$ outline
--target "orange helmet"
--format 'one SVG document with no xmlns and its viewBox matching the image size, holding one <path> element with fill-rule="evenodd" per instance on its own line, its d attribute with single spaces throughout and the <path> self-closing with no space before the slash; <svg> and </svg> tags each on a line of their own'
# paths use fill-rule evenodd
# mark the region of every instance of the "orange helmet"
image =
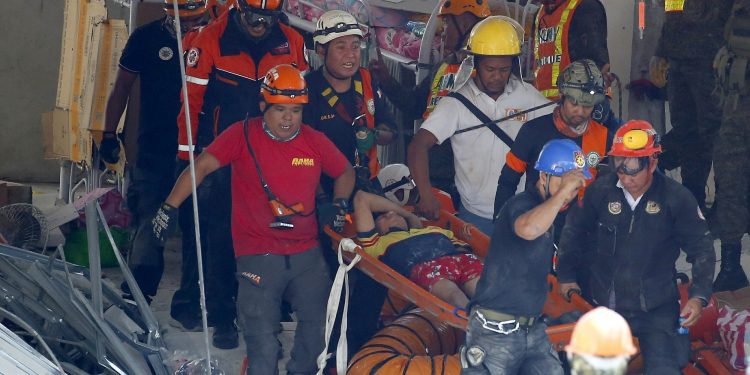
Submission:
<svg viewBox="0 0 750 375">
<path fill-rule="evenodd" d="M 237 0 L 240 8 L 243 12 L 249 11 L 253 12 L 264 11 L 281 11 L 283 0 Z"/>
<path fill-rule="evenodd" d="M 177 0 L 178 10 L 180 17 L 188 17 L 200 15 L 206 13 L 206 2 L 203 0 Z M 167 14 L 172 17 L 175 17 L 175 14 L 173 4 L 173 0 L 164 0 L 164 9 Z"/>
<path fill-rule="evenodd" d="M 445 0 L 440 7 L 438 15 L 440 16 L 453 15 L 458 16 L 467 12 L 469 12 L 480 18 L 485 18 L 491 15 L 487 0 Z"/>
<path fill-rule="evenodd" d="M 212 19 L 217 19 L 236 3 L 236 0 L 207 0 L 207 4 L 206 6 L 210 15 Z"/>
<path fill-rule="evenodd" d="M 308 103 L 308 92 L 305 81 L 300 71 L 291 65 L 286 64 L 282 64 L 274 67 L 267 72 L 261 85 L 261 92 L 264 102 L 271 104 L 303 104 Z"/>
<path fill-rule="evenodd" d="M 610 156 L 635 157 L 645 157 L 655 155 L 662 151 L 658 134 L 654 129 L 651 124 L 643 120 L 632 120 L 627 122 L 618 129 L 614 137 L 612 147 L 608 154 Z"/>
<path fill-rule="evenodd" d="M 600 306 L 584 314 L 578 321 L 572 334 L 570 344 L 564 349 L 569 353 L 602 357 L 629 356 L 635 354 L 637 350 L 634 346 L 630 329 L 625 319 L 613 310 Z"/>
</svg>

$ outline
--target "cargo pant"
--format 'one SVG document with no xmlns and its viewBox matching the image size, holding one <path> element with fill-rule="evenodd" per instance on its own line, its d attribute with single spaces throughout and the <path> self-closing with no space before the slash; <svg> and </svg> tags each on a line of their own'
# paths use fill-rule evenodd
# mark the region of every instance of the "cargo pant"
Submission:
<svg viewBox="0 0 750 375">
<path fill-rule="evenodd" d="M 712 162 L 713 141 L 720 126 L 721 118 L 721 110 L 718 96 L 714 94 L 716 81 L 711 59 L 682 60 L 670 59 L 669 65 L 667 90 L 671 117 L 672 130 L 664 136 L 662 143 L 665 153 L 669 153 L 678 160 L 681 171 L 682 184 L 692 192 L 701 207 L 705 206 L 706 193 L 705 189 Z"/>
<path fill-rule="evenodd" d="M 280 331 L 281 307 L 282 299 L 289 302 L 297 316 L 297 327 L 290 359 L 286 366 L 287 374 L 314 374 L 317 370 L 316 358 L 324 348 L 325 319 L 328 296 L 330 292 L 331 280 L 320 245 L 300 253 L 291 255 L 265 254 L 241 256 L 237 258 L 237 277 L 239 282 L 238 301 L 239 320 L 246 346 L 248 362 L 248 375 L 265 375 L 278 374 L 278 362 L 281 348 L 277 337 Z"/>
<path fill-rule="evenodd" d="M 750 223 L 749 217 L 750 197 L 750 95 L 742 95 L 736 102 L 730 98 L 726 99 L 722 124 L 715 142 L 714 151 L 714 169 L 717 186 L 716 208 L 713 214 L 714 224 L 711 229 L 714 235 L 718 236 L 723 244 L 739 244 L 743 235 L 748 231 Z"/>
</svg>

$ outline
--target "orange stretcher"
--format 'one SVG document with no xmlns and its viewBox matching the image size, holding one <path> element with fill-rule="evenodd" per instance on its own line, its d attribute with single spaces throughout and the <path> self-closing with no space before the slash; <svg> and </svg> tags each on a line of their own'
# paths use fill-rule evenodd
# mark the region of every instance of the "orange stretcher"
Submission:
<svg viewBox="0 0 750 375">
<path fill-rule="evenodd" d="M 373 366 L 383 365 L 375 358 L 385 357 L 390 364 L 386 373 L 397 370 L 401 373 L 442 373 L 446 374 L 457 373 L 457 358 L 455 354 L 457 347 L 443 344 L 445 332 L 450 332 L 451 342 L 456 343 L 462 341 L 459 337 L 467 326 L 467 312 L 441 300 L 357 247 L 355 251 L 361 258 L 355 267 L 389 289 L 389 299 L 383 309 L 399 313 L 405 310 L 404 305 L 413 306 L 408 303 L 394 303 L 401 306 L 398 310 L 391 299 L 404 299 L 420 309 L 406 313 L 405 321 L 400 317 L 375 335 L 353 358 L 350 363 L 349 374 L 372 373 Z M 682 372 L 686 374 L 734 375 L 743 373 L 730 368 L 726 353 L 720 344 L 716 322 L 718 312 L 715 299 L 712 298 L 701 319 L 690 331 L 692 343 L 692 352 L 690 364 Z M 457 238 L 469 244 L 477 257 L 484 258 L 489 247 L 489 238 L 472 225 L 461 220 L 454 215 L 455 211 L 448 197 L 438 195 L 442 208 L 439 219 L 424 223 L 451 230 Z M 549 292 L 543 309 L 544 315 L 552 321 L 566 314 L 575 312 L 584 313 L 593 307 L 576 293 L 569 302 L 561 296 L 556 278 L 550 274 L 548 278 Z M 551 325 L 546 329 L 555 350 L 562 351 L 569 342 L 575 322 Z M 426 338 L 415 337 L 419 345 L 412 343 L 407 345 L 401 340 L 389 350 L 385 350 L 381 341 L 403 336 L 404 332 L 394 332 L 400 329 L 414 335 L 421 331 L 411 326 L 420 324 L 432 327 Z M 338 250 L 338 243 L 345 237 L 352 237 L 355 232 L 352 224 L 348 223 L 342 235 L 333 231 L 329 226 L 323 230 L 331 238 L 334 251 Z M 637 373 L 642 366 L 640 355 L 636 354 L 631 360 L 628 373 Z M 687 285 L 681 285 L 680 290 L 683 304 L 687 299 Z M 355 253 L 344 252 L 343 257 L 347 263 L 355 257 Z M 424 365 L 438 371 L 424 372 Z M 439 345 L 440 350 L 435 350 L 432 345 Z"/>
</svg>

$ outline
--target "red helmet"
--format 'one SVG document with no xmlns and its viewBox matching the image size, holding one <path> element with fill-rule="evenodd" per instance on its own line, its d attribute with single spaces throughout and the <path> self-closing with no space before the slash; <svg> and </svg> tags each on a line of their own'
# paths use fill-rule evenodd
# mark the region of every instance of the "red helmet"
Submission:
<svg viewBox="0 0 750 375">
<path fill-rule="evenodd" d="M 237 0 L 240 8 L 243 12 L 248 11 L 281 11 L 283 0 Z"/>
<path fill-rule="evenodd" d="M 617 131 L 614 137 L 612 147 L 608 154 L 610 156 L 635 157 L 645 157 L 654 155 L 661 152 L 662 148 L 659 142 L 659 135 L 653 128 L 651 124 L 643 120 L 631 120 L 620 127 Z"/>
<path fill-rule="evenodd" d="M 206 12 L 206 2 L 203 0 L 177 0 L 178 11 L 180 17 L 188 17 L 200 15 Z M 173 4 L 173 0 L 164 0 L 164 9 L 167 14 L 172 17 L 175 17 L 175 14 Z"/>
<path fill-rule="evenodd" d="M 308 92 L 305 81 L 300 71 L 291 65 L 285 64 L 281 64 L 271 69 L 267 72 L 261 85 L 261 92 L 264 102 L 271 104 L 303 104 L 308 103 Z"/>
<path fill-rule="evenodd" d="M 207 0 L 207 4 L 206 6 L 212 19 L 217 19 L 229 9 L 232 5 L 236 4 L 236 0 Z"/>
</svg>

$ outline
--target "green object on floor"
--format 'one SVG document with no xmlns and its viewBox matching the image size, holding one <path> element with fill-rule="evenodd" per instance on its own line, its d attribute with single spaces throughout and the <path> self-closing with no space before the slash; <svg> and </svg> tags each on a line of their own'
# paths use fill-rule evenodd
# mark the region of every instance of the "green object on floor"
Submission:
<svg viewBox="0 0 750 375">
<path fill-rule="evenodd" d="M 81 228 L 74 231 L 66 236 L 65 252 L 66 260 L 71 263 L 86 267 L 89 267 L 88 249 L 87 232 L 85 228 Z M 107 237 L 105 232 L 100 230 L 99 233 L 99 243 L 101 258 L 101 267 L 114 267 L 118 264 L 111 245 Z M 125 230 L 117 227 L 112 227 L 110 230 L 116 245 L 121 249 L 127 242 L 129 233 Z"/>
</svg>

